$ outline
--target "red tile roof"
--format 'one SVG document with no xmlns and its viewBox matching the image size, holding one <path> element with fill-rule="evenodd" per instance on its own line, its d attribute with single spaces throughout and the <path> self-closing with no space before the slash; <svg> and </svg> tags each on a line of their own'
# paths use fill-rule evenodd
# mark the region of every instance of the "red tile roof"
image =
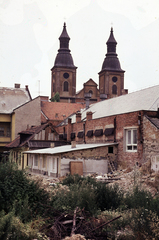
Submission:
<svg viewBox="0 0 159 240">
<path fill-rule="evenodd" d="M 44 115 L 50 120 L 63 120 L 67 117 L 73 113 L 74 113 L 80 110 L 86 106 L 84 104 L 76 103 L 72 103 L 54 102 L 49 102 L 41 101 L 41 109 Z"/>
</svg>

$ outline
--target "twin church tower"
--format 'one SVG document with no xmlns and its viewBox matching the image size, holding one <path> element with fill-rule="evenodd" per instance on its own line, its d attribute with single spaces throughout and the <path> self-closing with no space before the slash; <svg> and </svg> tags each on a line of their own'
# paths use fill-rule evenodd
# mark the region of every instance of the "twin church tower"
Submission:
<svg viewBox="0 0 159 240">
<path fill-rule="evenodd" d="M 127 93 L 127 90 L 124 89 L 124 72 L 121 68 L 119 60 L 116 53 L 116 47 L 117 43 L 114 37 L 113 32 L 113 27 L 111 30 L 109 38 L 107 42 L 106 41 L 107 47 L 107 53 L 103 63 L 101 71 L 99 73 L 99 88 L 98 90 L 97 85 L 91 78 L 85 83 L 83 85 L 83 89 L 82 89 L 76 93 L 76 71 L 77 67 L 74 64 L 72 56 L 70 52 L 69 45 L 70 38 L 67 32 L 66 28 L 66 24 L 64 22 L 63 30 L 59 38 L 60 43 L 60 47 L 56 56 L 53 68 L 51 70 L 51 98 L 58 92 L 60 96 L 60 102 L 69 102 L 73 103 L 78 102 L 84 102 L 87 97 L 90 101 L 92 103 L 122 95 Z"/>
</svg>

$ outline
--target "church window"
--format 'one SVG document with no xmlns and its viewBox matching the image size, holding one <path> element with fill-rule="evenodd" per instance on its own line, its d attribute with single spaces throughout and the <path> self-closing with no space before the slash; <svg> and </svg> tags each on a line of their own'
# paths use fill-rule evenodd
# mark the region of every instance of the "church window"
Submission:
<svg viewBox="0 0 159 240">
<path fill-rule="evenodd" d="M 117 82 L 117 77 L 115 75 L 112 79 L 112 80 L 114 83 Z"/>
<path fill-rule="evenodd" d="M 68 92 L 68 82 L 66 80 L 64 83 L 64 91 Z"/>
<path fill-rule="evenodd" d="M 67 79 L 69 78 L 69 74 L 68 73 L 64 73 L 63 76 L 66 80 Z"/>
<path fill-rule="evenodd" d="M 89 90 L 89 92 L 92 96 L 93 95 L 93 91 L 91 90 Z"/>
<path fill-rule="evenodd" d="M 118 86 L 114 85 L 112 87 L 112 94 L 117 94 L 117 87 Z"/>
</svg>

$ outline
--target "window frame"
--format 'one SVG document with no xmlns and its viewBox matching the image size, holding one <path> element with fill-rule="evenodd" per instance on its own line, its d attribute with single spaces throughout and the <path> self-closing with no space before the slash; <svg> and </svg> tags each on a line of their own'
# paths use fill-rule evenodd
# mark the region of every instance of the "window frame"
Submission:
<svg viewBox="0 0 159 240">
<path fill-rule="evenodd" d="M 125 133 L 125 151 L 128 152 L 137 152 L 138 148 L 138 127 L 128 127 L 130 128 L 126 128 L 124 129 Z M 134 132 L 135 130 L 136 134 L 134 136 Z M 128 149 L 129 146 L 132 149 Z"/>
</svg>

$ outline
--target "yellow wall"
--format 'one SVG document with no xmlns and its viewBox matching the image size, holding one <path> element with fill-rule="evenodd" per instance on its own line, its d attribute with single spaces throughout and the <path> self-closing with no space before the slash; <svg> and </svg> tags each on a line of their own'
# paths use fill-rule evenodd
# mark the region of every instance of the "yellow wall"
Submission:
<svg viewBox="0 0 159 240">
<path fill-rule="evenodd" d="M 9 114 L 0 114 L 0 122 L 11 122 L 11 115 Z"/>
</svg>

